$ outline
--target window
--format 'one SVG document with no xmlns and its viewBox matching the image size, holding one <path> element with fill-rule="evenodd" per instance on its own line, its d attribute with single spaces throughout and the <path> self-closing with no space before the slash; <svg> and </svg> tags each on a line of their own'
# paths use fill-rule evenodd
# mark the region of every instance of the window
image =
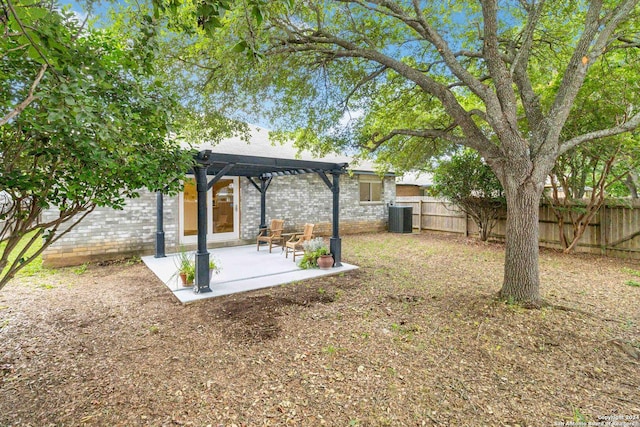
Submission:
<svg viewBox="0 0 640 427">
<path fill-rule="evenodd" d="M 378 177 L 374 175 L 359 175 L 360 197 L 360 202 L 382 202 L 382 180 Z"/>
</svg>

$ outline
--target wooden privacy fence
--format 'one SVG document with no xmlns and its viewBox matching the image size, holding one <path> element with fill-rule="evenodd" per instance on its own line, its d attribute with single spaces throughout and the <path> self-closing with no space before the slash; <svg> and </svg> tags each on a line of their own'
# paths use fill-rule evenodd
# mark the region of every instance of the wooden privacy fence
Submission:
<svg viewBox="0 0 640 427">
<path fill-rule="evenodd" d="M 598 254 L 615 257 L 640 259 L 640 201 L 630 199 L 627 203 L 608 204 L 600 208 L 577 245 L 576 251 Z M 413 210 L 413 228 L 420 230 L 430 230 L 457 233 L 465 235 L 478 235 L 478 229 L 472 219 L 447 200 L 433 197 L 405 196 L 396 198 L 396 206 L 411 206 Z M 549 205 L 543 203 L 540 207 L 540 245 L 546 247 L 561 248 L 559 231 L 554 213 Z M 492 231 L 490 239 L 504 240 L 506 224 L 505 218 L 500 218 L 496 226 Z"/>
</svg>

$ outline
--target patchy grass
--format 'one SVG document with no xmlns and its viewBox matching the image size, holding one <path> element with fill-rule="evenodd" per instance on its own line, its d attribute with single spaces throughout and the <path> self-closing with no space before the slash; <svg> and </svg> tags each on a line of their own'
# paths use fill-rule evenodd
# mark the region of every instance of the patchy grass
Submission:
<svg viewBox="0 0 640 427">
<path fill-rule="evenodd" d="M 640 271 L 630 268 L 626 267 L 621 269 L 622 272 L 638 277 L 640 277 Z"/>
<path fill-rule="evenodd" d="M 640 295 L 634 287 L 622 286 L 637 263 L 591 256 L 567 255 L 551 251 L 541 251 L 542 295 L 551 305 L 538 311 L 494 299 L 502 280 L 503 246 L 436 234 L 409 235 L 383 234 L 345 237 L 343 244 L 344 261 L 361 266 L 360 271 L 183 305 L 140 262 L 87 265 L 80 274 L 66 268 L 49 277 L 52 289 L 22 285 L 30 278 L 17 278 L 0 293 L 0 425 L 148 425 L 327 426 L 504 425 L 535 426 L 597 421 L 622 414 L 631 417 L 640 416 L 640 312 Z"/>
<path fill-rule="evenodd" d="M 87 271 L 88 265 L 89 264 L 85 263 L 83 264 L 78 266 L 71 269 L 72 272 L 77 275 L 81 275 L 85 273 Z"/>
<path fill-rule="evenodd" d="M 43 267 L 42 258 L 39 256 L 28 264 L 17 273 L 17 277 L 47 276 L 55 273 L 55 270 Z M 18 253 L 23 250 L 27 243 L 37 231 L 33 231 L 23 237 L 21 241 L 9 256 L 9 265 L 14 262 Z M 29 249 L 26 254 L 26 257 L 32 256 L 35 253 L 42 247 L 42 242 L 39 238 Z M 0 245 L 0 254 L 3 253 L 6 247 L 6 242 L 2 242 Z M 7 266 L 1 273 L 5 274 L 9 267 Z"/>
</svg>

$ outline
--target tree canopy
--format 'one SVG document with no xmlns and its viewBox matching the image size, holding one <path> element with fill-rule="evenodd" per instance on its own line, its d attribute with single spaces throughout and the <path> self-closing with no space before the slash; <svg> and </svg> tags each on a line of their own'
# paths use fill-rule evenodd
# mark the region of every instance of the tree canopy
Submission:
<svg viewBox="0 0 640 427">
<path fill-rule="evenodd" d="M 573 250 L 607 197 L 630 194 L 624 183 L 640 165 L 640 137 L 636 131 L 587 141 L 561 154 L 551 172 L 548 182 L 551 189 L 545 196 L 557 218 L 561 244 L 566 252 Z M 640 58 L 638 48 L 612 51 L 605 59 L 593 67 L 578 95 L 562 132 L 562 138 L 567 140 L 583 133 L 585 129 L 606 127 L 611 121 L 624 122 L 629 113 L 628 107 L 639 105 L 638 90 L 638 65 Z M 609 78 L 613 72 L 617 78 Z"/>
<path fill-rule="evenodd" d="M 179 103 L 163 81 L 154 76 L 152 34 L 138 33 L 136 38 L 105 29 L 84 28 L 70 12 L 61 11 L 56 3 L 3 0 L 0 4 L 1 46 L 0 81 L 3 88 L 0 97 L 0 188 L 5 192 L 0 211 L 0 289 L 21 268 L 98 206 L 121 209 L 127 197 L 136 197 L 140 188 L 156 191 L 174 192 L 179 189 L 179 180 L 192 163 L 192 155 L 169 135 Z M 58 216 L 49 222 L 41 222 L 41 211 L 54 208 Z M 44 243 L 40 250 L 27 257 L 28 250 L 41 237 Z"/>
</svg>

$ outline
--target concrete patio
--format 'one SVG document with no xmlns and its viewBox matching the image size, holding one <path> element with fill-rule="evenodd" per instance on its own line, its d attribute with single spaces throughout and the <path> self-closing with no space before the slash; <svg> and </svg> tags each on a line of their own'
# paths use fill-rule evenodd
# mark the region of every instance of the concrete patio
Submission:
<svg viewBox="0 0 640 427">
<path fill-rule="evenodd" d="M 197 294 L 193 293 L 193 287 L 183 287 L 180 283 L 180 278 L 176 275 L 178 254 L 169 254 L 163 258 L 148 256 L 141 258 L 147 267 L 169 288 L 180 302 L 188 303 L 204 299 L 275 286 L 298 281 L 340 273 L 359 268 L 343 262 L 341 267 L 332 268 L 327 270 L 315 269 L 302 269 L 297 266 L 301 257 L 297 258 L 296 263 L 292 262 L 291 253 L 287 259 L 279 247 L 274 248 L 271 254 L 266 247 L 257 252 L 255 244 L 247 246 L 228 247 L 213 249 L 209 249 L 210 255 L 220 267 L 220 273 L 213 276 L 210 285 L 212 292 Z"/>
</svg>

